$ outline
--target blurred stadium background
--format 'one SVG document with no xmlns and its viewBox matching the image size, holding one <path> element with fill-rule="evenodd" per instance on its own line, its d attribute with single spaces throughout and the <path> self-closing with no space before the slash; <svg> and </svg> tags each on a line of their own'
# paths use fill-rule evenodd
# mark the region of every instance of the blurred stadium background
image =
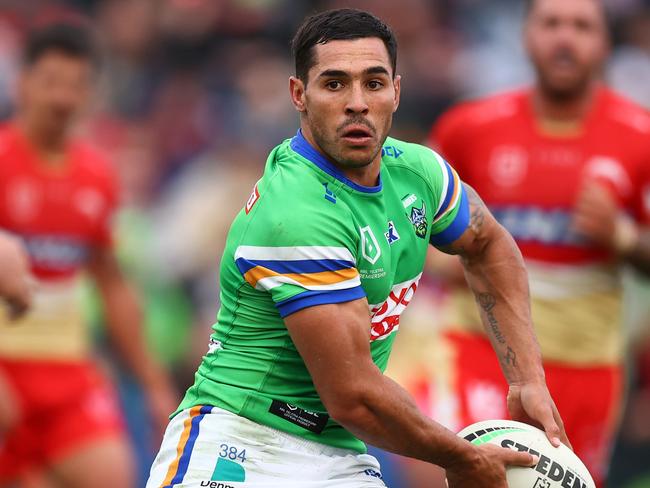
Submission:
<svg viewBox="0 0 650 488">
<path fill-rule="evenodd" d="M 355 1 L 226 0 L 0 0 L 0 114 L 4 120 L 11 114 L 15 78 L 20 65 L 20 42 L 29 27 L 59 19 L 75 18 L 92 23 L 103 48 L 102 70 L 94 103 L 80 130 L 108 155 L 120 174 L 123 204 L 117 220 L 119 252 L 145 303 L 148 338 L 161 360 L 171 369 L 180 393 L 191 383 L 193 373 L 205 348 L 218 305 L 218 262 L 229 223 L 246 199 L 271 147 L 294 134 L 298 121 L 287 95 L 287 76 L 293 71 L 287 42 L 303 16 L 319 9 L 349 6 L 367 9 L 385 19 L 395 29 L 400 46 L 398 68 L 403 76 L 403 100 L 395 120 L 393 136 L 421 142 L 438 115 L 456 100 L 490 93 L 525 83 L 532 77 L 520 41 L 522 12 L 520 0 L 365 0 Z M 650 109 L 650 0 L 609 0 L 614 47 L 605 78 L 616 88 Z M 631 367 L 629 402 L 612 468 L 612 487 L 650 488 L 650 347 L 633 347 L 629 357 Z M 405 384 L 415 384 L 426 369 L 427 355 L 435 353 L 435 329 L 444 319 L 445 296 L 433 277 L 429 277 L 404 323 L 390 371 Z M 134 383 L 115 366 L 142 473 L 146 474 L 155 448 L 147 430 L 142 402 Z M 628 282 L 627 322 L 634 344 L 643 344 L 650 322 L 649 287 L 632 277 Z M 86 289 L 89 316 L 96 331 L 98 350 L 102 351 L 102 319 L 91 289 Z M 385 470 L 391 486 L 407 488 L 394 459 L 387 459 Z"/>
</svg>

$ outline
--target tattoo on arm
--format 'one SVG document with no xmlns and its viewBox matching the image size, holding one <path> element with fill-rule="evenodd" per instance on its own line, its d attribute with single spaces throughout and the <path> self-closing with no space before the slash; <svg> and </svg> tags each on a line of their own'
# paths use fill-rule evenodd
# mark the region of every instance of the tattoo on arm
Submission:
<svg viewBox="0 0 650 488">
<path fill-rule="evenodd" d="M 477 300 L 479 305 L 486 315 L 490 329 L 495 339 L 501 344 L 505 344 L 506 342 L 505 338 L 501 331 L 497 320 L 493 312 L 493 309 L 496 304 L 496 298 L 491 293 L 479 293 L 477 296 Z"/>
<path fill-rule="evenodd" d="M 493 336 L 498 343 L 507 347 L 505 354 L 497 356 L 501 364 L 516 368 L 517 366 L 517 356 L 515 351 L 506 343 L 506 339 L 500 329 L 498 321 L 494 314 L 494 308 L 496 304 L 496 297 L 489 293 L 479 293 L 477 296 L 477 301 L 481 309 L 485 312 L 489 326 Z"/>
<path fill-rule="evenodd" d="M 475 234 L 479 233 L 484 223 L 485 217 L 485 205 L 475 190 L 466 184 L 465 187 L 472 209 L 470 217 L 470 227 Z"/>
<path fill-rule="evenodd" d="M 504 359 L 505 363 L 513 367 L 517 367 L 516 360 L 516 354 L 514 350 L 509 346 L 507 348 L 506 354 L 504 355 Z"/>
</svg>

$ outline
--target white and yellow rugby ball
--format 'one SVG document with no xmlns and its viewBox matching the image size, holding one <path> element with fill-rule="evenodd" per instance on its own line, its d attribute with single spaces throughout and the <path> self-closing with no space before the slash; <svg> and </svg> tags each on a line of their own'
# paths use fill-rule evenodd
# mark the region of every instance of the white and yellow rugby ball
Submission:
<svg viewBox="0 0 650 488">
<path fill-rule="evenodd" d="M 489 420 L 473 424 L 463 429 L 458 435 L 475 445 L 489 443 L 516 450 L 529 452 L 539 457 L 539 463 L 533 467 L 507 467 L 507 480 L 510 488 L 595 488 L 595 484 L 588 471 L 580 459 L 567 447 L 563 444 L 557 448 L 552 445 L 543 431 L 525 423 L 507 420 Z"/>
</svg>

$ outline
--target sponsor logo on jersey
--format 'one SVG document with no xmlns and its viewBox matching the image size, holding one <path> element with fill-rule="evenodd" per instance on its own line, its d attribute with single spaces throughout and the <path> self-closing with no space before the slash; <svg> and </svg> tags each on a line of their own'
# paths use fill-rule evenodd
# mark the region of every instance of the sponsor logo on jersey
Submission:
<svg viewBox="0 0 650 488">
<path fill-rule="evenodd" d="M 386 146 L 382 148 L 382 157 L 386 156 L 394 158 L 398 158 L 405 152 L 400 150 L 394 146 Z"/>
<path fill-rule="evenodd" d="M 19 222 L 24 222 L 32 220 L 38 215 L 41 204 L 42 196 L 43 192 L 37 184 L 29 179 L 24 178 L 11 181 L 8 185 L 6 196 L 8 206 L 8 210 L 12 219 Z"/>
<path fill-rule="evenodd" d="M 329 415 L 325 413 L 309 411 L 288 403 L 276 400 L 272 400 L 268 412 L 274 415 L 284 419 L 307 430 L 317 434 L 322 433 L 329 419 Z"/>
<path fill-rule="evenodd" d="M 258 184 L 256 183 L 250 196 L 246 204 L 245 209 L 245 213 L 248 215 L 253 208 L 255 204 L 256 204 L 260 197 L 260 195 L 258 189 Z"/>
<path fill-rule="evenodd" d="M 381 255 L 381 250 L 378 242 L 370 226 L 366 226 L 360 229 L 361 237 L 361 245 L 362 255 L 366 260 L 372 264 L 375 264 Z"/>
<path fill-rule="evenodd" d="M 383 340 L 399 329 L 400 317 L 402 313 L 410 303 L 417 289 L 421 274 L 410 280 L 394 285 L 386 300 L 382 304 L 370 305 L 371 321 L 370 341 Z"/>
<path fill-rule="evenodd" d="M 82 240 L 69 237 L 64 237 L 57 235 L 36 235 L 25 237 L 23 241 L 33 264 L 38 267 L 58 271 L 77 268 L 85 263 L 89 252 L 87 244 Z"/>
<path fill-rule="evenodd" d="M 100 218 L 106 206 L 105 200 L 102 194 L 92 187 L 80 188 L 75 195 L 74 200 L 77 210 L 91 220 L 96 220 Z"/>
<path fill-rule="evenodd" d="M 490 175 L 495 184 L 502 186 L 509 187 L 515 186 L 521 183 L 526 176 L 528 165 L 528 154 L 523 148 L 515 146 L 501 146 L 494 149 L 488 166 Z"/>
<path fill-rule="evenodd" d="M 393 221 L 389 221 L 388 224 L 388 232 L 385 233 L 385 236 L 389 245 L 390 245 L 399 240 L 401 238 L 400 237 L 394 224 Z"/>
<path fill-rule="evenodd" d="M 202 480 L 200 484 L 201 487 L 216 488 L 235 488 L 235 486 L 227 483 L 218 482 L 216 481 L 206 480 Z"/>
<path fill-rule="evenodd" d="M 546 209 L 532 206 L 531 207 L 514 206 L 491 207 L 492 212 L 497 221 L 503 225 L 516 240 L 523 242 L 537 242 L 550 245 L 565 245 L 584 246 L 588 245 L 587 241 L 571 229 L 572 213 L 567 209 Z"/>
<path fill-rule="evenodd" d="M 223 349 L 223 345 L 221 341 L 217 340 L 211 338 L 209 342 L 208 353 L 209 354 L 210 354 L 216 351 L 221 350 Z"/>
<path fill-rule="evenodd" d="M 404 208 L 407 208 L 418 200 L 415 194 L 410 194 L 405 196 L 402 199 L 402 203 Z"/>
<path fill-rule="evenodd" d="M 336 204 L 336 197 L 332 191 L 328 189 L 328 184 L 327 182 L 323 183 L 323 184 L 325 191 L 325 193 L 324 198 L 332 203 Z"/>
<path fill-rule="evenodd" d="M 427 233 L 428 225 L 426 218 L 426 205 L 423 200 L 421 208 L 413 207 L 410 214 L 409 218 L 414 227 L 416 235 L 421 238 L 425 238 Z"/>
</svg>

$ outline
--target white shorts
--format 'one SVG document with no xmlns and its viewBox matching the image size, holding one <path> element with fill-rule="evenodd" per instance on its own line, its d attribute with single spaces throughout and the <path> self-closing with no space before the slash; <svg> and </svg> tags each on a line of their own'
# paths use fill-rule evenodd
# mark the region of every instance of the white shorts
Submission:
<svg viewBox="0 0 650 488">
<path fill-rule="evenodd" d="M 323 488 L 327 487 L 344 488 L 378 488 L 386 486 L 382 480 L 378 461 L 372 456 L 354 451 L 336 448 L 303 439 L 259 424 L 219 408 L 207 406 L 198 406 L 183 411 L 172 419 L 166 430 L 161 448 L 152 466 L 146 488 Z"/>
</svg>

